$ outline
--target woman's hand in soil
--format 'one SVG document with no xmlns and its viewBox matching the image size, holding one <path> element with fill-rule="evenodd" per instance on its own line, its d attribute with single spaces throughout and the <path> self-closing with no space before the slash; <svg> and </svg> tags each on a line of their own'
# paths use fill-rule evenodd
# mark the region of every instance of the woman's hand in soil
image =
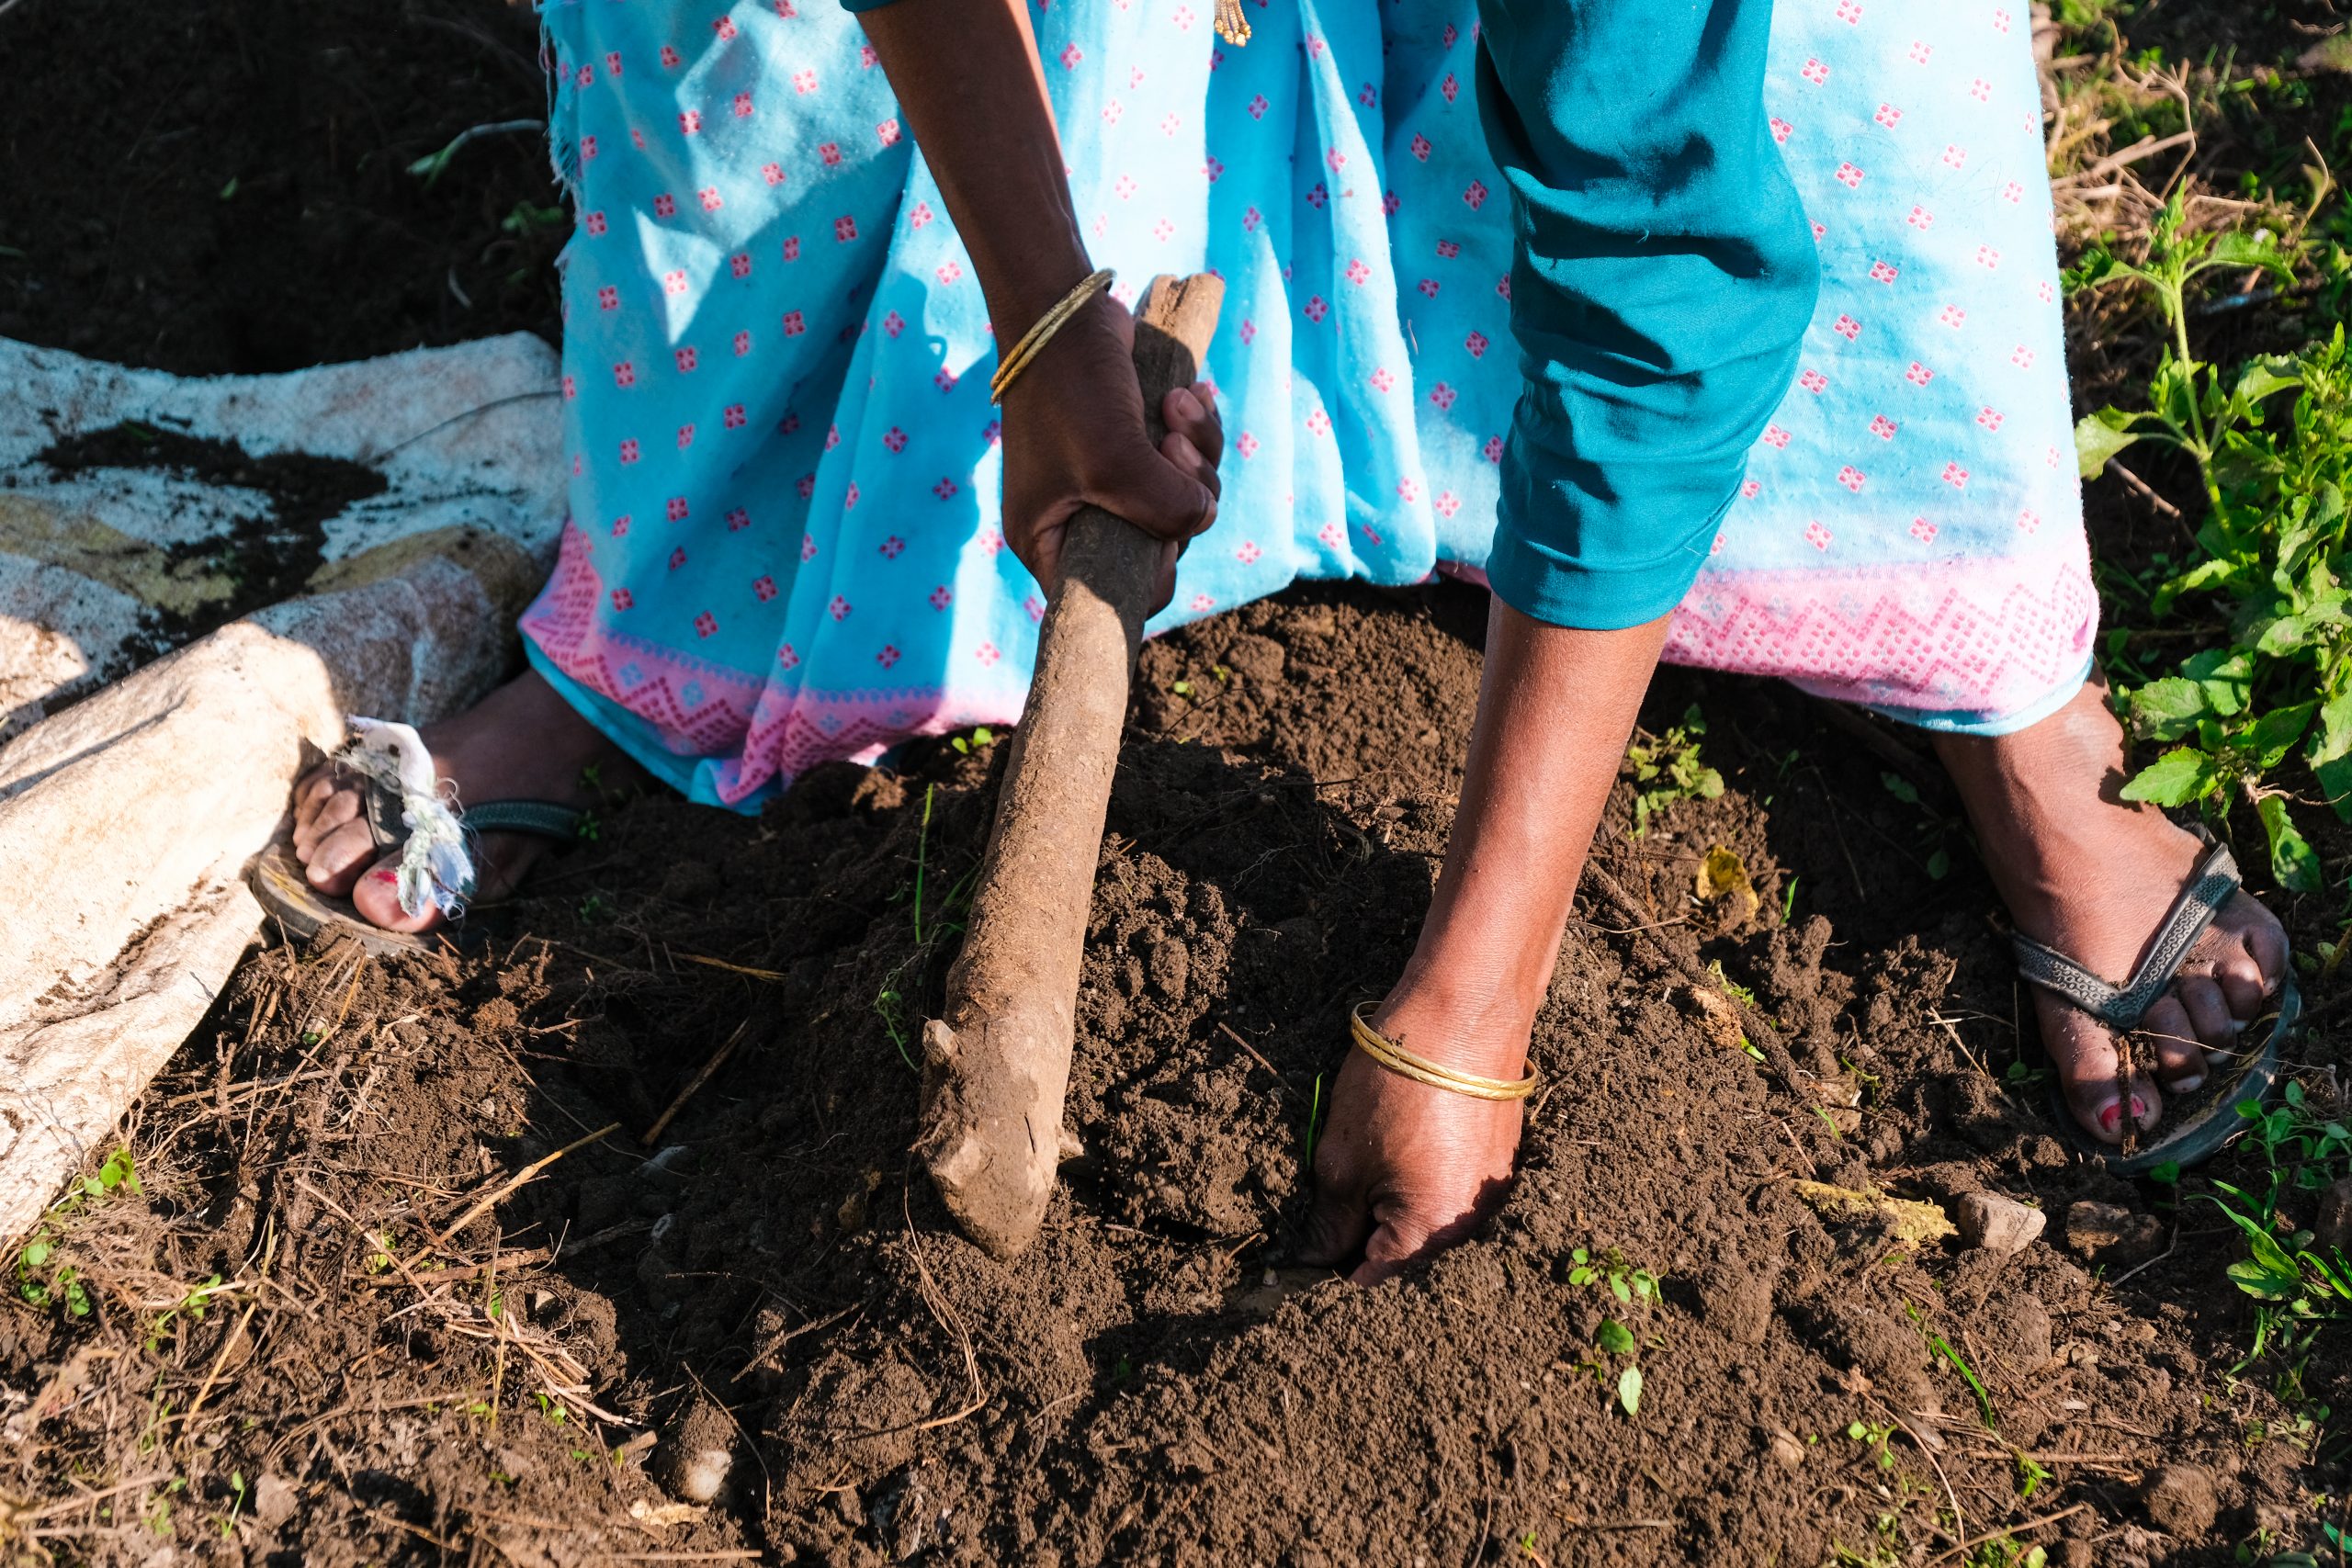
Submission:
<svg viewBox="0 0 2352 1568">
<path fill-rule="evenodd" d="M 1060 549 L 1069 523 L 1085 505 L 1100 506 L 1163 543 L 1153 610 L 1172 597 L 1176 559 L 1186 543 L 1215 522 L 1224 436 L 1213 393 L 1204 385 L 1170 391 L 1159 411 L 1168 433 L 1155 449 L 1146 432 L 1143 401 L 1132 358 L 1134 319 L 1108 295 L 1100 295 L 1064 327 L 1007 391 L 1004 407 L 1003 531 L 1016 554 L 1049 592 L 1058 584 Z"/>
<path fill-rule="evenodd" d="M 1362 1251 L 1362 1261 L 1350 1276 L 1358 1284 L 1374 1284 L 1464 1239 L 1505 1193 L 1521 1129 L 1521 1103 L 1487 1101 L 1424 1085 L 1384 1069 L 1360 1051 L 1351 1050 L 1334 1080 L 1329 1120 L 1317 1147 L 1314 1174 L 1317 1192 L 1302 1262 L 1337 1267 Z"/>
</svg>

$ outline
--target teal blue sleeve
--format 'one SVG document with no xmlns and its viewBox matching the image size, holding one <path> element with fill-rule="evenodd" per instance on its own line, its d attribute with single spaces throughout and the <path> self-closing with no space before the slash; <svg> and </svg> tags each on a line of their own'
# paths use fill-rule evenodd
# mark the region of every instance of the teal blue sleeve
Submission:
<svg viewBox="0 0 2352 1568">
<path fill-rule="evenodd" d="M 1488 141 L 1510 192 L 1515 237 L 1510 310 L 1525 381 L 1503 454 L 1501 504 L 1487 575 L 1505 603 L 1543 622 L 1604 630 L 1643 624 L 1670 610 L 1690 589 L 1738 487 L 1748 451 L 1788 387 L 1818 286 L 1810 227 L 1770 132 L 1761 97 L 1770 0 L 1480 0 L 1479 97 Z"/>
</svg>

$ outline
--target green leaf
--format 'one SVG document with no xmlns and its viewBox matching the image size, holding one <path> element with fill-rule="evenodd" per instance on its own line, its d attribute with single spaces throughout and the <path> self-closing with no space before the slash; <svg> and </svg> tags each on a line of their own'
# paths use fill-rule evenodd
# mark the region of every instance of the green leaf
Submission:
<svg viewBox="0 0 2352 1568">
<path fill-rule="evenodd" d="M 2281 248 L 2276 237 L 2266 231 L 2233 231 L 2217 237 L 2208 256 L 2209 264 L 2232 268 L 2261 268 L 2280 282 L 2293 282 L 2292 258 Z"/>
<path fill-rule="evenodd" d="M 2250 407 L 2282 390 L 2302 385 L 2302 376 L 2289 368 L 2296 362 L 2282 355 L 2250 361 L 2243 369 L 2232 396 L 2241 406 Z"/>
<path fill-rule="evenodd" d="M 2184 806 L 2215 790 L 2220 784 L 2220 773 L 2212 757 L 2194 748 L 2181 747 L 2169 751 L 2132 778 L 2120 792 L 2124 799 L 2151 802 L 2165 807 Z"/>
<path fill-rule="evenodd" d="M 28 1245 L 22 1249 L 21 1261 L 26 1267 L 37 1269 L 45 1265 L 51 1254 L 51 1245 L 46 1242 L 35 1242 Z"/>
<path fill-rule="evenodd" d="M 2249 628 L 2256 650 L 2271 658 L 2289 658 L 2311 642 L 2312 627 L 2309 619 L 2302 615 L 2288 615 L 2268 622 L 2257 633 Z"/>
<path fill-rule="evenodd" d="M 2352 821 L 2352 684 L 2324 703 L 2319 710 L 2319 723 L 2309 755 L 2313 773 L 2317 775 L 2327 798 L 2341 818 Z"/>
<path fill-rule="evenodd" d="M 2256 719 L 2247 733 L 2245 746 L 2256 754 L 2262 770 L 2273 769 L 2303 735 L 2317 707 L 2316 702 L 2307 702 L 2268 711 Z"/>
<path fill-rule="evenodd" d="M 1638 1366 L 1628 1366 L 1621 1373 L 1617 1382 L 1617 1393 L 1619 1402 L 1629 1416 L 1637 1416 L 1641 1398 L 1643 1381 Z"/>
<path fill-rule="evenodd" d="M 2090 479 L 2100 475 L 2110 458 L 2143 437 L 2131 427 L 2143 416 L 2109 407 L 2085 417 L 2076 424 L 2075 436 L 2080 478 Z"/>
<path fill-rule="evenodd" d="M 2183 674 L 2199 682 L 2205 691 L 2207 702 L 2215 713 L 2226 716 L 2243 712 L 2246 705 L 2252 681 L 2252 657 L 2250 653 L 2227 649 L 2206 650 L 2182 662 Z"/>
<path fill-rule="evenodd" d="M 2196 377 L 2199 362 L 2178 360 L 2167 347 L 2150 378 L 2149 391 L 2157 417 L 2180 432 L 2193 428 L 2199 412 Z"/>
<path fill-rule="evenodd" d="M 2230 1264 L 2224 1272 L 2245 1292 L 2258 1299 L 2272 1301 L 2288 1299 L 2299 1292 L 2301 1276 L 2291 1273 L 2282 1274 L 2267 1269 L 2252 1258 Z"/>
<path fill-rule="evenodd" d="M 1625 1325 L 1611 1318 L 1604 1318 L 1598 1332 L 1597 1340 L 1601 1349 L 1611 1354 L 1621 1355 L 1632 1353 L 1637 1345 L 1634 1337 Z"/>
<path fill-rule="evenodd" d="M 2283 795 L 2266 795 L 2257 802 L 2257 811 L 2267 838 L 2274 874 L 2279 886 L 2296 893 L 2315 894 L 2324 891 L 2324 881 L 2318 857 L 2290 820 Z"/>
<path fill-rule="evenodd" d="M 1882 784 L 1891 795 L 1906 805 L 1918 806 L 1921 802 L 1920 795 L 1916 786 L 1898 773 L 1888 772 L 1882 774 Z"/>
<path fill-rule="evenodd" d="M 2130 700 L 2132 719 L 2141 734 L 2159 741 L 2174 741 L 2193 731 L 2198 720 L 2209 714 L 2210 706 L 2204 686 L 2200 682 L 2182 677 L 2166 677 L 2134 690 Z"/>
</svg>

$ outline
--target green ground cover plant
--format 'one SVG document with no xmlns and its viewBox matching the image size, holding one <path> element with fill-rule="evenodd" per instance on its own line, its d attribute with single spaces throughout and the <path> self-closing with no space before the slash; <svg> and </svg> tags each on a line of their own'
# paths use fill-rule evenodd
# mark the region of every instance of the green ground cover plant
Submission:
<svg viewBox="0 0 2352 1568">
<path fill-rule="evenodd" d="M 2269 229 L 2196 229 L 2177 191 L 2155 215 L 2140 261 L 2099 243 L 2066 276 L 2070 294 L 2128 287 L 2153 298 L 2169 334 L 2140 409 L 2103 408 L 2080 421 L 2075 440 L 2084 477 L 2098 475 L 2118 454 L 2143 442 L 2167 448 L 2192 461 L 2207 502 L 2186 559 L 2161 558 L 2146 607 L 2155 621 L 2190 615 L 2193 649 L 2167 673 L 2141 671 L 2134 684 L 2118 684 L 2118 700 L 2138 737 L 2164 748 L 2125 784 L 2125 797 L 2222 817 L 2241 800 L 2257 813 L 2278 885 L 2298 893 L 2322 892 L 2323 868 L 2288 808 L 2296 788 L 2316 785 L 2318 798 L 2352 821 L 2352 595 L 2344 582 L 2347 490 L 2352 490 L 2352 363 L 2342 327 L 2292 353 L 2258 355 L 2230 367 L 2196 357 L 2189 332 L 2195 302 L 2224 285 L 2293 287 L 2306 266 L 2333 280 L 2344 271 L 2343 245 L 2312 237 L 2335 187 L 2323 165 L 2309 167 L 2310 201 L 2283 235 Z M 2130 678 L 2129 626 L 2109 632 L 2110 664 Z"/>
</svg>

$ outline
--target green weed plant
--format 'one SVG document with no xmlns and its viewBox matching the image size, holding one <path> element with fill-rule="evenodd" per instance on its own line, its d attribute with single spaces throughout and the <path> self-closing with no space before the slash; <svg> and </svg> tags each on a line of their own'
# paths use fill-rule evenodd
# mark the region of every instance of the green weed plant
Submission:
<svg viewBox="0 0 2352 1568">
<path fill-rule="evenodd" d="M 2215 633 L 2167 674 L 2118 693 L 2137 735 L 2167 748 L 2125 784 L 2124 797 L 2221 816 L 2238 798 L 2253 806 L 2266 833 L 2274 875 L 2286 889 L 2314 894 L 2324 886 L 2320 861 L 2290 817 L 2287 787 L 2272 781 L 2291 757 L 2301 757 L 2337 815 L 2352 821 L 2352 599 L 2344 583 L 2347 491 L 2352 491 L 2352 365 L 2343 328 L 2293 354 L 2256 356 L 2230 370 L 2195 357 L 2188 333 L 2192 295 L 2206 274 L 2259 274 L 2290 287 L 2304 243 L 2267 231 L 2191 231 L 2178 195 L 2154 220 L 2145 261 L 2134 263 L 2096 246 L 2067 276 L 2070 293 L 2125 285 L 2152 295 L 2171 333 L 2140 410 L 2102 409 L 2079 422 L 2075 440 L 2082 474 L 2095 477 L 2116 455 L 2142 442 L 2169 448 L 2194 461 L 2207 502 L 2193 560 L 2166 564 L 2148 605 L 2160 619 L 2187 600 L 2219 615 Z M 2297 229 L 2306 229 L 2332 187 L 2324 170 L 2312 169 L 2312 204 Z M 2128 633 L 2115 633 L 2109 651 L 2120 652 Z"/>
<path fill-rule="evenodd" d="M 88 1205 L 105 1201 L 119 1191 L 143 1194 L 130 1150 L 118 1147 L 94 1174 L 77 1181 L 50 1208 L 18 1252 L 16 1266 L 18 1296 L 33 1307 L 62 1306 L 70 1317 L 88 1317 L 93 1307 L 78 1269 L 56 1258 L 60 1224 Z"/>
<path fill-rule="evenodd" d="M 1653 738 L 1638 731 L 1626 751 L 1625 765 L 1633 773 L 1635 787 L 1634 837 L 1645 836 L 1652 815 L 1669 804 L 1683 799 L 1715 799 L 1723 794 L 1724 783 L 1718 771 L 1702 761 L 1699 749 L 1707 726 L 1698 705 L 1690 705 L 1680 723 L 1668 728 L 1663 737 Z"/>
</svg>

